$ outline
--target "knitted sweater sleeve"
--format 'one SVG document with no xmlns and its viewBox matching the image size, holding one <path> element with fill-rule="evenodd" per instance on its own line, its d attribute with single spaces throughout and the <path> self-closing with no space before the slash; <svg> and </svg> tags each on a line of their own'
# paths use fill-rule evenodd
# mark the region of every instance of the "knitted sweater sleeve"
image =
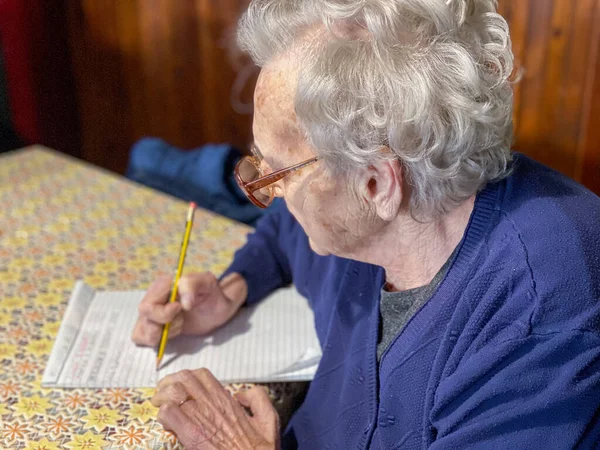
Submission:
<svg viewBox="0 0 600 450">
<path fill-rule="evenodd" d="M 251 304 L 260 300 L 275 290 L 292 282 L 292 271 L 290 263 L 290 255 L 297 235 L 303 231 L 284 205 L 286 204 L 277 205 L 276 210 L 262 218 L 258 223 L 255 232 L 249 235 L 246 244 L 236 252 L 233 262 L 225 272 L 223 277 L 231 273 L 238 273 L 243 276 L 248 286 L 248 295 L 246 303 Z"/>
</svg>

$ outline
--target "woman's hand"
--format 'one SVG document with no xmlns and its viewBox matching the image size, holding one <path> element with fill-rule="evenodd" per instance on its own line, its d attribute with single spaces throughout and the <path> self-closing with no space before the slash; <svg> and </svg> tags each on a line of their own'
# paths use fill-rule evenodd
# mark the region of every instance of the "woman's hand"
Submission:
<svg viewBox="0 0 600 450">
<path fill-rule="evenodd" d="M 232 397 L 211 373 L 206 368 L 193 371 L 185 370 L 166 377 L 159 382 L 156 392 L 151 401 L 155 406 L 159 407 L 158 420 L 166 429 L 173 431 L 187 450 L 244 450 L 248 449 L 259 450 L 275 450 L 279 448 L 279 417 L 264 388 L 257 386 L 247 391 L 241 392 Z"/>
<path fill-rule="evenodd" d="M 180 334 L 197 335 L 202 335 L 210 333 L 231 319 L 245 300 L 247 293 L 247 286 L 245 280 L 238 274 L 231 274 L 219 282 L 212 273 L 194 273 L 181 278 L 178 285 L 179 302 L 168 303 L 170 293 L 172 286 L 172 279 L 168 277 L 161 277 L 152 283 L 138 308 L 139 316 L 133 332 L 133 341 L 139 345 L 155 346 L 159 343 L 163 325 L 170 321 L 169 338 L 174 337 Z"/>
</svg>

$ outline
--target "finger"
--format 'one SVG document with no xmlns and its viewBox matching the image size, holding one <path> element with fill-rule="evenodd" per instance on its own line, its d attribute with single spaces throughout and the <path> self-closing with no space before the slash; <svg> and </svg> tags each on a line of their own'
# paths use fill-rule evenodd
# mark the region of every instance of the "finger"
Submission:
<svg viewBox="0 0 600 450">
<path fill-rule="evenodd" d="M 157 386 L 157 390 L 161 391 L 165 389 L 169 386 L 176 383 L 181 383 L 192 397 L 200 403 L 205 402 L 208 396 L 208 392 L 218 393 L 219 391 L 223 391 L 225 395 L 230 396 L 225 389 L 207 369 L 200 369 L 193 372 L 189 370 L 185 370 L 169 375 L 160 380 Z"/>
<path fill-rule="evenodd" d="M 247 414 L 240 405 L 208 369 L 204 368 L 193 371 L 193 375 L 197 381 L 191 380 L 186 385 L 188 390 L 193 397 L 196 398 L 201 407 L 212 410 L 221 415 L 242 418 L 248 418 Z M 243 428 L 249 424 L 247 422 L 238 424 Z"/>
<path fill-rule="evenodd" d="M 139 314 L 142 316 L 150 316 L 153 310 L 156 305 L 164 305 L 168 302 L 173 280 L 169 277 L 159 277 L 149 287 L 143 299 L 140 303 L 138 307 Z"/>
<path fill-rule="evenodd" d="M 183 370 L 175 374 L 176 380 L 184 385 L 191 396 L 199 403 L 204 403 L 207 401 L 209 394 L 209 389 L 215 389 L 215 385 L 204 385 L 203 383 L 205 379 L 210 377 L 204 374 L 207 372 L 212 376 L 207 369 L 200 369 L 195 371 Z M 224 388 L 217 382 L 219 390 Z M 204 380 L 201 383 L 200 379 Z"/>
<path fill-rule="evenodd" d="M 200 424 L 196 424 L 182 409 L 172 402 L 168 402 L 160 407 L 157 418 L 164 428 L 173 432 L 184 447 L 190 449 L 194 448 L 211 449 L 216 448 L 212 445 L 206 446 L 208 438 L 204 429 Z"/>
<path fill-rule="evenodd" d="M 229 394 L 222 385 L 207 368 L 201 368 L 193 371 L 194 377 L 207 389 L 212 392 L 217 390 L 217 392 L 221 391 L 225 393 L 229 396 Z"/>
<path fill-rule="evenodd" d="M 181 278 L 178 286 L 178 290 L 183 308 L 186 312 L 192 309 L 201 301 L 202 294 L 208 293 L 215 289 L 218 282 L 214 274 L 207 272 L 203 273 L 195 273 Z"/>
<path fill-rule="evenodd" d="M 252 415 L 250 420 L 269 440 L 276 441 L 280 428 L 279 415 L 272 404 L 267 392 L 266 388 L 260 386 L 256 386 L 248 390 L 240 392 L 235 395 L 236 400 L 243 406 L 251 411 Z"/>
<path fill-rule="evenodd" d="M 149 304 L 145 309 L 145 317 L 151 321 L 160 324 L 165 324 L 173 321 L 175 318 L 182 310 L 181 304 L 178 302 L 173 302 L 165 305 L 161 304 Z"/>
<path fill-rule="evenodd" d="M 243 429 L 245 424 L 239 424 L 235 421 L 230 421 L 235 417 L 240 417 L 240 413 L 235 411 L 235 407 L 241 408 L 212 374 L 206 368 L 193 371 L 185 370 L 177 374 L 183 384 L 193 399 L 181 406 L 184 411 L 193 422 L 202 427 L 203 432 L 208 436 L 214 436 L 218 439 L 217 435 L 233 437 L 240 434 L 239 426 Z"/>
<path fill-rule="evenodd" d="M 168 276 L 161 276 L 156 279 L 149 287 L 144 297 L 143 302 L 154 304 L 163 304 L 168 301 L 168 297 L 172 287 L 172 278 Z"/>
<path fill-rule="evenodd" d="M 267 389 L 261 386 L 255 386 L 250 389 L 236 393 L 235 396 L 236 400 L 243 406 L 250 409 L 254 416 L 265 416 L 274 412 L 275 410 L 269 397 Z"/>
<path fill-rule="evenodd" d="M 169 330 L 169 338 L 172 338 L 178 336 L 182 333 L 184 322 L 184 318 L 183 314 L 179 313 L 173 320 L 171 323 Z"/>
<path fill-rule="evenodd" d="M 217 379 L 213 376 L 211 372 L 204 368 L 193 371 L 187 370 L 180 371 L 175 375 L 174 380 L 182 383 L 185 387 L 187 391 L 195 401 L 196 407 L 194 412 L 203 416 L 207 415 L 216 414 L 221 416 L 231 414 L 237 404 L 234 400 Z"/>
<path fill-rule="evenodd" d="M 166 429 L 174 432 L 181 441 L 190 440 L 191 430 L 198 428 L 191 420 L 178 406 L 175 402 L 167 402 L 161 406 L 158 412 L 157 419 L 163 426 Z"/>
<path fill-rule="evenodd" d="M 186 377 L 182 375 L 182 372 L 192 372 L 188 370 L 184 370 L 166 376 L 160 380 L 157 385 L 157 390 L 167 389 L 165 388 L 170 385 L 178 382 L 179 383 L 185 384 Z"/>
<path fill-rule="evenodd" d="M 164 388 L 165 389 L 156 390 L 154 395 L 151 400 L 151 402 L 155 407 L 159 407 L 166 403 L 170 401 L 178 405 L 182 402 L 188 398 L 188 393 L 182 383 L 176 382 L 172 384 Z"/>
<path fill-rule="evenodd" d="M 132 334 L 132 338 L 133 342 L 137 345 L 148 345 L 143 338 L 143 328 L 142 321 L 138 320 L 135 325 Z"/>
<path fill-rule="evenodd" d="M 160 380 L 159 381 L 157 385 L 157 390 L 161 390 L 164 389 L 171 384 L 179 380 L 176 377 L 176 373 L 174 373 L 166 376 Z"/>
<path fill-rule="evenodd" d="M 162 331 L 162 325 L 154 323 L 150 321 L 145 318 L 140 318 L 137 322 L 134 328 L 132 338 L 134 342 L 138 345 L 149 346 L 157 345 L 160 339 Z"/>
</svg>

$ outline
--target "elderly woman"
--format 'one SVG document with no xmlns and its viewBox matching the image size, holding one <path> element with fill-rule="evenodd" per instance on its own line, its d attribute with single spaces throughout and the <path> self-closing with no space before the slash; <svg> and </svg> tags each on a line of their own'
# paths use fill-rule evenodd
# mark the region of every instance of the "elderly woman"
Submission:
<svg viewBox="0 0 600 450">
<path fill-rule="evenodd" d="M 239 183 L 254 203 L 265 208 L 278 196 L 286 203 L 263 220 L 220 280 L 209 274 L 194 274 L 181 281 L 181 304 L 165 305 L 170 281 L 162 279 L 153 284 L 142 304 L 133 339 L 140 344 L 156 345 L 164 321 L 175 320 L 175 332 L 203 335 L 227 322 L 242 305 L 255 303 L 275 289 L 293 282 L 313 308 L 323 357 L 303 403 L 280 438 L 277 415 L 264 392 L 257 388 L 232 399 L 208 371 L 184 372 L 163 379 L 152 402 L 160 406 L 158 419 L 190 449 L 263 449 L 287 448 L 324 449 L 591 448 L 600 438 L 600 199 L 578 184 L 510 150 L 512 134 L 511 50 L 507 24 L 496 12 L 494 0 L 254 0 L 240 22 L 238 40 L 262 68 L 255 93 L 254 156 L 243 160 L 237 168 Z"/>
</svg>

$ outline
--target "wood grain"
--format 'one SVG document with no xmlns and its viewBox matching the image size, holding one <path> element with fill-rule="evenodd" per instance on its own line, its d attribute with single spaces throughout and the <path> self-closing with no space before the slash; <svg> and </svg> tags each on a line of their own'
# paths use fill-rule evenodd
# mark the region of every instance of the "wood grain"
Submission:
<svg viewBox="0 0 600 450">
<path fill-rule="evenodd" d="M 600 0 L 596 4 L 592 16 L 593 23 L 590 42 L 592 48 L 587 70 L 586 85 L 584 94 L 585 104 L 582 115 L 578 154 L 578 171 L 576 178 L 593 191 L 600 194 Z"/>
<path fill-rule="evenodd" d="M 67 2 L 67 17 L 80 114 L 83 158 L 114 171 L 124 172 L 131 145 L 142 136 L 158 136 L 179 147 L 192 148 L 211 142 L 229 142 L 243 149 L 250 140 L 251 116 L 236 114 L 229 102 L 230 91 L 236 75 L 227 58 L 227 51 L 222 42 L 225 31 L 234 26 L 247 2 L 240 0 L 214 2 L 207 0 L 184 0 L 175 2 L 168 0 L 83 0 L 79 2 Z"/>
<path fill-rule="evenodd" d="M 229 100 L 236 75 L 223 40 L 247 4 L 247 0 L 180 0 L 82 0 L 77 2 L 66 2 L 72 58 L 79 103 L 83 158 L 113 170 L 124 171 L 130 146 L 142 136 L 158 136 L 181 148 L 192 148 L 211 142 L 229 142 L 243 149 L 251 140 L 251 116 L 236 113 Z M 499 0 L 499 10 L 509 22 L 518 75 L 522 73 L 521 81 L 515 84 L 515 148 L 584 183 L 600 194 L 600 135 L 599 14 L 600 0 Z M 251 98 L 252 82 L 245 89 L 245 100 Z"/>
</svg>

